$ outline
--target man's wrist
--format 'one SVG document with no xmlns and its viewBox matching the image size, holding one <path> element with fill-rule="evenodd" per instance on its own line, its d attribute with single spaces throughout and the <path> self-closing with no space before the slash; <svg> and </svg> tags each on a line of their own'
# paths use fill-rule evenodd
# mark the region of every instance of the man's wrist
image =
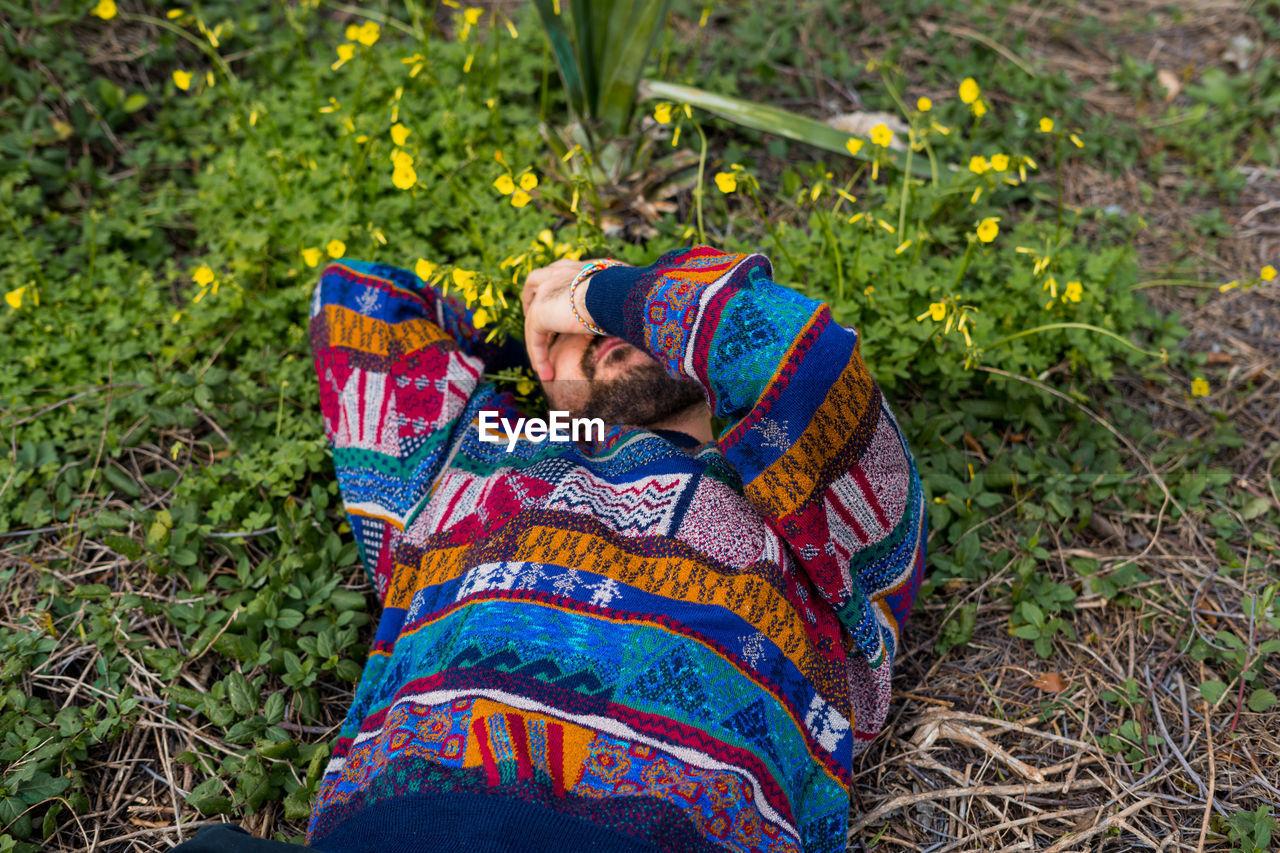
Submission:
<svg viewBox="0 0 1280 853">
<path fill-rule="evenodd" d="M 642 305 L 645 272 L 651 270 L 651 266 L 632 266 L 624 264 L 618 264 L 594 273 L 590 279 L 590 289 L 584 293 L 582 303 L 586 308 L 591 320 L 608 335 L 620 337 L 636 346 L 644 347 L 632 333 L 641 334 L 640 328 L 628 329 L 626 320 L 628 304 L 640 299 Z"/>
<path fill-rule="evenodd" d="M 606 333 L 594 320 L 587 306 L 586 295 L 592 277 L 599 272 L 612 266 L 618 266 L 619 262 L 608 259 L 586 263 L 572 281 L 569 288 L 569 295 L 572 312 L 581 325 L 594 335 L 605 335 Z"/>
</svg>

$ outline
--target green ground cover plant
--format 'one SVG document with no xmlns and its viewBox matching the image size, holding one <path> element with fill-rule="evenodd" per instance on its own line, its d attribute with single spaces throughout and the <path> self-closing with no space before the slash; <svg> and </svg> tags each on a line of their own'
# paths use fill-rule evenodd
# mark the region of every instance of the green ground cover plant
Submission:
<svg viewBox="0 0 1280 853">
<path fill-rule="evenodd" d="M 643 71 L 656 85 L 623 117 L 615 103 L 609 120 L 642 155 L 622 170 L 608 142 L 571 132 L 575 96 L 562 85 L 543 23 L 559 4 L 471 7 L 454 4 L 205 3 L 168 10 L 107 0 L 78 0 L 35 10 L 0 0 L 6 63 L 0 70 L 0 206 L 11 249 L 0 269 L 1 426 L 11 452 L 0 458 L 0 851 L 84 846 L 100 824 L 114 837 L 144 829 L 229 815 L 281 840 L 297 839 L 369 643 L 376 610 L 345 523 L 321 425 L 306 329 L 312 289 L 326 260 L 347 256 L 397 264 L 462 297 L 496 338 L 520 333 L 519 288 L 528 270 L 561 257 L 611 255 L 636 264 L 693 241 L 770 255 L 777 279 L 830 304 L 837 320 L 860 330 L 862 354 L 901 417 L 929 498 L 931 574 L 921 601 L 946 601 L 923 648 L 939 660 L 964 654 L 987 611 L 999 612 L 1002 630 L 1048 668 L 1082 646 L 1111 654 L 1084 617 L 1102 605 L 1150 632 L 1168 631 L 1187 660 L 1206 666 L 1191 688 L 1229 731 L 1273 711 L 1279 646 L 1276 494 L 1242 490 L 1223 455 L 1246 444 L 1178 313 L 1157 311 L 1149 297 L 1170 282 L 1191 282 L 1205 300 L 1275 287 L 1269 264 L 1202 281 L 1184 265 L 1144 270 L 1136 245 L 1147 224 L 1138 213 L 1070 203 L 1064 186 L 1073 170 L 1131 168 L 1149 129 L 1190 165 L 1187 194 L 1237 191 L 1239 152 L 1274 166 L 1280 141 L 1259 130 L 1277 60 L 1265 56 L 1249 76 L 1203 72 L 1153 129 L 1090 113 L 1064 75 L 1030 65 L 1026 35 L 1007 38 L 999 4 L 971 13 L 967 28 L 992 34 L 977 60 L 956 36 L 924 66 L 910 61 L 915 22 L 951 7 L 911 0 L 892 18 L 860 22 L 890 48 L 856 58 L 833 40 L 841 3 L 792 3 L 766 21 L 760 4 L 675 4 Z M 909 130 L 848 134 L 843 153 L 743 127 L 672 96 L 681 84 L 767 104 L 788 88 L 817 99 L 832 81 L 850 81 L 866 107 L 894 113 Z M 1098 752 L 1142 775 L 1171 740 L 1152 721 L 1151 686 L 1134 672 L 1099 689 L 1106 723 L 1087 730 L 1086 695 L 1067 689 L 1041 704 L 1041 720 L 1065 714 Z M 1161 584 L 1149 563 L 1091 553 L 1082 538 L 1121 515 L 1141 515 L 1154 544 L 1163 525 L 1191 530 L 1214 569 L 1193 595 Z M 1204 829 L 1224 849 L 1265 849 L 1274 823 L 1265 803 L 1240 795 Z M 1173 434 L 1143 407 L 1124 403 L 1122 379 L 1176 396 L 1210 423 L 1196 438 Z M 1152 97 L 1153 71 L 1131 60 L 1116 84 Z M 1210 128 L 1195 147 L 1175 130 L 1186 115 Z M 808 39 L 814 74 L 796 74 L 788 58 Z M 161 793 L 139 810 L 117 778 Z M 506 375 L 520 395 L 536 393 L 528 375 Z M 1273 477 L 1280 442 L 1259 447 Z M 1214 616 L 1194 615 L 1211 592 Z"/>
</svg>

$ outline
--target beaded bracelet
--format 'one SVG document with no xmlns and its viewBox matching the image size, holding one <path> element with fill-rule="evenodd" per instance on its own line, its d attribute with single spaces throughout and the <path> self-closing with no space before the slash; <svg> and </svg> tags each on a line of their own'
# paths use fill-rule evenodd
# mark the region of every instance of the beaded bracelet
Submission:
<svg viewBox="0 0 1280 853">
<path fill-rule="evenodd" d="M 569 290 L 571 308 L 576 319 L 587 329 L 595 335 L 603 336 L 607 334 L 596 325 L 588 323 L 576 308 L 576 291 L 579 285 L 593 274 L 609 267 L 622 265 L 621 262 L 611 259 L 605 259 L 586 263 L 571 282 Z"/>
</svg>

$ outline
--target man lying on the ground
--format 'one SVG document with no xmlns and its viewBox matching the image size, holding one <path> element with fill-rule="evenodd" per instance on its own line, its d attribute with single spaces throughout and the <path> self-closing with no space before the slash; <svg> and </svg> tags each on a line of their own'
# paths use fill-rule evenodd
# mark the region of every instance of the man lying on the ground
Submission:
<svg viewBox="0 0 1280 853">
<path fill-rule="evenodd" d="M 880 730 L 888 710 L 893 654 L 923 574 L 926 533 L 921 481 L 893 414 L 860 355 L 858 334 L 834 322 L 828 306 L 773 282 L 767 259 L 700 248 L 670 252 L 648 267 L 560 261 L 531 273 L 524 287 L 526 346 L 553 410 L 604 422 L 603 434 L 551 442 L 541 429 L 508 436 L 530 418 L 481 374 L 513 364 L 513 349 L 486 345 L 466 309 L 402 268 L 345 260 L 328 265 L 314 293 L 310 324 L 323 414 L 348 519 L 383 610 L 374 646 L 319 789 L 308 831 L 308 845 L 325 850 L 608 851 L 837 851 L 846 849 L 853 759 Z M 728 425 L 713 436 L 712 413 Z"/>
</svg>

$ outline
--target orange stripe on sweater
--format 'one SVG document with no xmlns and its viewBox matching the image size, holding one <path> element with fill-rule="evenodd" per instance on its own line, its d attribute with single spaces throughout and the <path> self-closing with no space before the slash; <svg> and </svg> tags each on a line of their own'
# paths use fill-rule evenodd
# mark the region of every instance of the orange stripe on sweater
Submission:
<svg viewBox="0 0 1280 853">
<path fill-rule="evenodd" d="M 771 639 L 804 675 L 812 678 L 821 659 L 812 647 L 790 602 L 763 578 L 753 574 L 721 574 L 690 560 L 670 557 L 650 557 L 627 553 L 601 537 L 549 527 L 533 527 L 525 532 L 514 553 L 504 556 L 506 560 L 550 563 L 596 573 L 644 591 L 677 601 L 725 607 Z M 436 550 L 426 554 L 417 568 L 397 564 L 384 606 L 407 609 L 418 589 L 454 580 L 474 566 L 477 557 L 468 546 Z"/>
<path fill-rule="evenodd" d="M 788 450 L 744 487 L 747 497 L 770 518 L 780 519 L 789 516 L 810 500 L 818 488 L 817 476 L 822 472 L 824 462 L 847 445 L 867 410 L 875 401 L 874 382 L 856 349 L 847 366 L 830 389 L 803 432 Z"/>
<path fill-rule="evenodd" d="M 384 356 L 392 355 L 394 342 L 397 354 L 408 354 L 427 348 L 440 341 L 453 341 L 451 337 L 438 326 L 425 318 L 419 317 L 393 324 L 367 316 L 340 305 L 329 304 L 324 306 L 328 335 L 328 346 L 349 348 Z"/>
</svg>

